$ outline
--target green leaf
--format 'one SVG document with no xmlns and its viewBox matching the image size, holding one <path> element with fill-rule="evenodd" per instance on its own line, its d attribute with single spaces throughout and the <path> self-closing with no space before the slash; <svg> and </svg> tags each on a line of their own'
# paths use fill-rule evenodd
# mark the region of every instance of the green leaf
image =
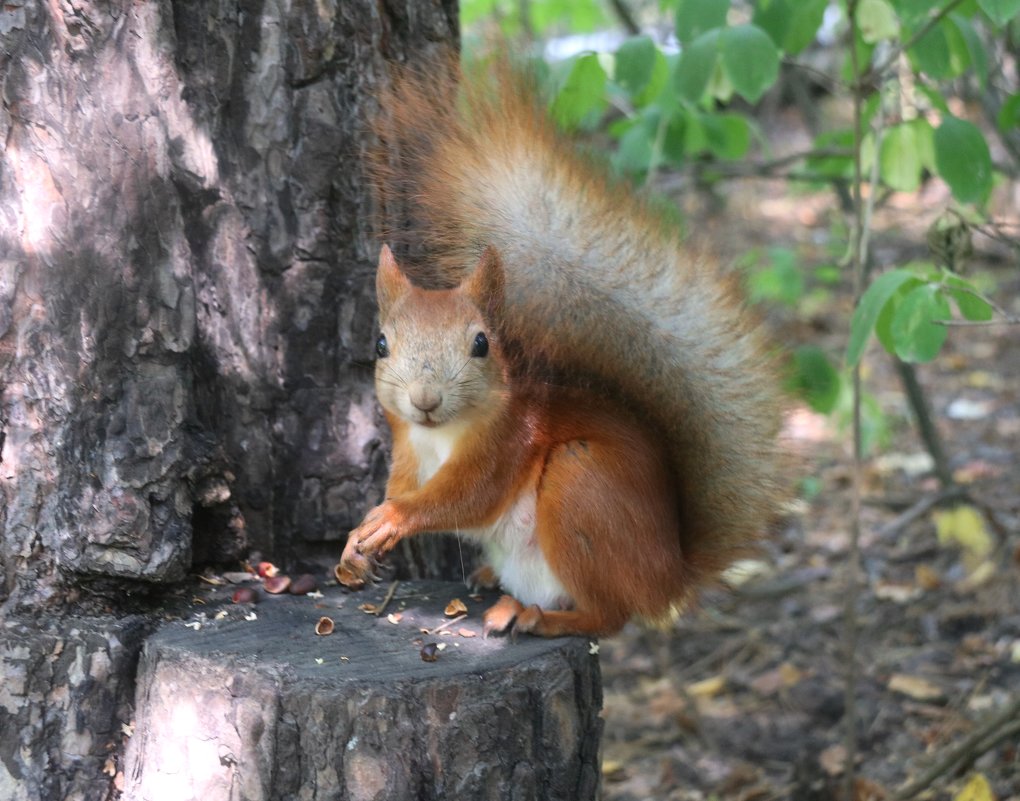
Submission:
<svg viewBox="0 0 1020 801">
<path fill-rule="evenodd" d="M 575 60 L 565 82 L 554 99 L 551 110 L 554 118 L 560 126 L 568 130 L 579 127 L 587 116 L 603 110 L 606 106 L 605 89 L 607 78 L 597 55 L 587 54 L 579 57 Z"/>
<path fill-rule="evenodd" d="M 950 116 L 944 119 L 934 133 L 935 160 L 938 173 L 948 184 L 954 197 L 961 202 L 983 202 L 992 188 L 992 165 L 989 147 L 980 130 L 973 123 Z"/>
<path fill-rule="evenodd" d="M 770 0 L 766 2 L 755 3 L 751 22 L 761 28 L 770 36 L 778 48 L 790 54 L 797 54 L 814 42 L 823 20 L 828 0 Z"/>
<path fill-rule="evenodd" d="M 656 101 L 664 107 L 669 107 L 671 111 L 676 108 L 679 100 L 674 92 L 662 93 L 669 79 L 670 70 L 669 59 L 656 47 L 652 70 L 648 81 L 644 89 L 632 98 L 635 105 L 640 108 Z"/>
<path fill-rule="evenodd" d="M 918 92 L 926 97 L 933 107 L 944 115 L 952 115 L 945 97 L 936 89 L 932 86 L 921 84 L 915 84 L 915 87 Z"/>
<path fill-rule="evenodd" d="M 881 140 L 879 162 L 880 175 L 887 185 L 898 191 L 913 192 L 919 187 L 922 167 L 915 129 L 908 123 L 902 123 L 888 129 Z"/>
<path fill-rule="evenodd" d="M 653 143 L 657 127 L 658 115 L 647 115 L 631 123 L 620 138 L 618 147 L 612 158 L 613 166 L 621 172 L 628 174 L 643 174 L 648 170 L 652 157 Z"/>
<path fill-rule="evenodd" d="M 956 32 L 965 45 L 969 59 L 969 63 L 973 67 L 982 87 L 986 86 L 988 77 L 988 55 L 984 44 L 970 20 L 958 13 L 954 13 L 949 16 L 949 24 L 953 26 Z"/>
<path fill-rule="evenodd" d="M 863 41 L 859 34 L 854 39 L 855 47 L 857 54 L 857 63 L 861 73 L 867 71 L 875 49 L 875 45 Z M 840 75 L 842 80 L 847 83 L 852 83 L 856 78 L 853 69 L 853 59 L 848 49 L 844 47 L 845 55 Z"/>
<path fill-rule="evenodd" d="M 869 337 L 885 305 L 904 283 L 917 280 L 910 271 L 903 269 L 895 269 L 879 276 L 867 289 L 862 296 L 854 312 L 851 322 L 851 331 L 847 349 L 846 362 L 849 367 L 857 364 L 863 353 Z"/>
<path fill-rule="evenodd" d="M 892 321 L 891 331 L 897 357 L 908 362 L 930 362 L 938 353 L 948 334 L 948 328 L 935 322 L 952 318 L 949 303 L 937 286 L 926 284 L 915 288 L 907 294 L 898 308 Z"/>
<path fill-rule="evenodd" d="M 737 93 L 754 104 L 761 96 L 777 80 L 779 67 L 779 53 L 771 39 L 762 29 L 750 24 L 744 24 L 725 29 L 721 32 L 719 44 L 723 69 Z"/>
<path fill-rule="evenodd" d="M 923 168 L 934 174 L 936 170 L 934 148 L 934 129 L 925 117 L 919 117 L 907 123 L 914 130 L 915 144 L 917 149 L 918 157 Z"/>
<path fill-rule="evenodd" d="M 672 115 L 666 129 L 662 144 L 662 156 L 665 161 L 677 166 L 681 166 L 687 161 L 688 151 L 686 145 L 688 122 L 689 117 L 696 117 L 696 113 L 690 109 L 685 107 L 678 109 L 676 114 Z"/>
<path fill-rule="evenodd" d="M 676 7 L 676 35 L 682 45 L 686 45 L 693 41 L 706 32 L 724 26 L 729 8 L 729 0 L 679 0 Z"/>
<path fill-rule="evenodd" d="M 797 54 L 813 43 L 822 24 L 829 0 L 768 0 L 754 3 L 752 23 L 763 29 L 770 36 L 777 47 L 789 54 Z"/>
<path fill-rule="evenodd" d="M 879 314 L 875 324 L 875 334 L 880 343 L 887 353 L 895 354 L 895 344 L 892 332 L 892 322 L 899 307 L 905 297 L 915 288 L 922 286 L 925 282 L 915 276 L 910 280 L 906 281 L 892 294 Z"/>
<path fill-rule="evenodd" d="M 615 57 L 614 80 L 632 97 L 637 95 L 645 89 L 651 79 L 656 62 L 657 49 L 651 38 L 647 36 L 637 36 L 625 41 L 617 51 Z"/>
<path fill-rule="evenodd" d="M 978 3 L 981 8 L 989 17 L 996 26 L 1002 28 L 1014 17 L 1020 12 L 1020 0 L 978 0 Z"/>
<path fill-rule="evenodd" d="M 749 265 L 752 269 L 748 277 L 748 292 L 751 301 L 755 303 L 765 300 L 774 301 L 793 306 L 799 302 L 804 293 L 804 283 L 802 271 L 798 265 L 796 253 L 789 248 L 773 247 L 768 250 L 768 263 L 763 267 L 759 266 L 761 261 L 761 251 L 753 251 L 748 254 Z"/>
<path fill-rule="evenodd" d="M 694 109 L 688 109 L 684 117 L 683 134 L 683 147 L 686 155 L 695 155 L 708 150 L 708 136 L 700 115 Z"/>
<path fill-rule="evenodd" d="M 806 160 L 806 165 L 811 173 L 827 178 L 848 178 L 852 176 L 854 162 L 851 154 L 854 142 L 854 136 L 852 130 L 844 129 L 822 133 L 815 139 L 814 148 L 819 150 L 826 149 L 844 149 L 848 152 L 846 156 L 831 156 L 811 157 Z"/>
<path fill-rule="evenodd" d="M 997 123 L 999 130 L 1005 133 L 1020 127 L 1020 93 L 1015 93 L 1007 98 L 999 112 L 997 119 Z"/>
<path fill-rule="evenodd" d="M 886 0 L 860 0 L 856 10 L 856 19 L 862 38 L 866 43 L 873 44 L 883 40 L 895 38 L 899 32 L 899 23 L 894 10 Z"/>
<path fill-rule="evenodd" d="M 792 17 L 792 11 L 790 7 L 790 0 L 768 0 L 764 2 L 753 3 L 752 23 L 758 26 L 768 34 L 778 48 L 783 48 L 785 40 L 790 28 Z"/>
<path fill-rule="evenodd" d="M 709 147 L 714 155 L 721 159 L 730 160 L 737 160 L 745 157 L 750 145 L 750 127 L 746 118 L 742 115 L 734 113 L 704 114 L 702 120 L 707 134 Z"/>
<path fill-rule="evenodd" d="M 891 0 L 891 3 L 899 17 L 905 22 L 912 22 L 927 15 L 932 9 L 933 5 L 932 0 Z"/>
<path fill-rule="evenodd" d="M 813 410 L 822 414 L 828 414 L 834 410 L 839 399 L 841 387 L 840 375 L 823 351 L 815 346 L 801 346 L 794 353 L 794 372 L 791 383 L 793 389 L 804 398 Z"/>
<path fill-rule="evenodd" d="M 569 30 L 576 33 L 589 32 L 603 28 L 607 23 L 604 4 L 596 0 L 541 0 L 543 1 L 525 4 L 530 16 L 530 30 L 540 34 L 555 26 L 564 26 Z"/>
<path fill-rule="evenodd" d="M 676 65 L 674 79 L 676 88 L 682 97 L 692 102 L 698 102 L 704 95 L 718 61 L 720 30 L 712 30 L 700 36 L 685 47 Z"/>
<path fill-rule="evenodd" d="M 962 316 L 969 321 L 990 321 L 994 315 L 994 308 L 978 294 L 972 284 L 958 276 L 950 275 L 944 280 L 948 285 L 945 291 L 953 297 Z"/>
<path fill-rule="evenodd" d="M 945 29 L 942 24 L 933 27 L 909 49 L 908 55 L 914 67 L 934 78 L 948 78 L 952 73 L 952 57 Z"/>
<path fill-rule="evenodd" d="M 799 0 L 792 5 L 790 21 L 785 37 L 780 45 L 783 50 L 790 54 L 796 55 L 813 43 L 822 24 L 829 0 Z"/>
</svg>

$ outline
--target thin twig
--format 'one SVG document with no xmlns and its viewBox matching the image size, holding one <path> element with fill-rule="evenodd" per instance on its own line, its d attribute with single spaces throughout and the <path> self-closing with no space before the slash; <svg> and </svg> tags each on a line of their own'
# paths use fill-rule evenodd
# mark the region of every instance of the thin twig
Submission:
<svg viewBox="0 0 1020 801">
<path fill-rule="evenodd" d="M 449 619 L 437 627 L 429 630 L 431 635 L 446 629 L 454 624 L 463 620 L 468 616 L 466 612 L 456 617 Z"/>
<path fill-rule="evenodd" d="M 620 22 L 630 35 L 637 35 L 641 32 L 641 28 L 637 23 L 631 10 L 624 0 L 609 0 L 609 3 Z"/>
<path fill-rule="evenodd" d="M 374 613 L 375 616 L 381 616 L 384 611 L 393 598 L 400 581 L 398 580 L 392 581 L 384 598 L 381 604 Z"/>
<path fill-rule="evenodd" d="M 877 530 L 876 535 L 877 539 L 891 539 L 904 528 L 925 515 L 933 508 L 949 500 L 957 500 L 967 497 L 964 489 L 958 485 L 952 484 L 935 493 L 925 496 L 903 512 Z"/>
<path fill-rule="evenodd" d="M 853 464 L 850 537 L 847 565 L 844 617 L 845 678 L 844 699 L 844 747 L 846 755 L 843 789 L 843 798 L 853 798 L 856 775 L 855 762 L 857 751 L 857 642 L 859 626 L 856 607 L 860 590 L 861 572 L 860 557 L 861 502 L 863 479 L 863 443 L 861 417 L 861 360 L 852 367 L 852 418 Z M 858 304 L 862 295 L 864 279 L 864 261 L 862 251 L 864 214 L 862 201 L 863 179 L 862 157 L 863 135 L 862 127 L 863 85 L 859 79 L 860 67 L 856 43 L 858 32 L 856 18 L 857 0 L 848 0 L 848 16 L 850 20 L 850 48 L 853 77 L 853 135 L 854 139 L 853 220 L 850 248 L 850 261 L 853 275 L 854 305 Z"/>
<path fill-rule="evenodd" d="M 926 23 L 913 34 L 906 42 L 902 42 L 893 47 L 885 59 L 876 66 L 870 69 L 856 81 L 855 91 L 860 85 L 869 83 L 882 75 L 898 60 L 901 55 L 913 47 L 950 13 L 962 4 L 965 0 L 950 0 L 950 2 L 928 19 Z M 850 47 L 855 48 L 855 40 Z"/>
<path fill-rule="evenodd" d="M 901 787 L 892 797 L 892 801 L 906 801 L 927 788 L 937 779 L 957 767 L 970 762 L 997 745 L 1005 738 L 1015 733 L 1020 733 L 1020 721 L 1015 720 L 1020 713 L 1020 695 L 1008 703 L 1005 708 L 985 722 L 960 743 L 947 749 L 936 757 L 929 769 L 916 779 Z"/>
<path fill-rule="evenodd" d="M 829 90 L 834 92 L 843 88 L 843 83 L 835 76 L 829 74 L 824 71 L 805 62 L 787 56 L 782 59 L 782 65 L 802 71 L 816 78 L 819 84 L 824 84 Z"/>
<path fill-rule="evenodd" d="M 936 427 L 928 400 L 918 379 L 915 366 L 894 356 L 896 368 L 911 408 L 923 443 L 933 460 L 935 474 L 942 488 L 947 488 L 955 484 L 937 427 Z"/>
<path fill-rule="evenodd" d="M 1016 317 L 1011 314 L 992 300 L 981 293 L 968 287 L 951 286 L 945 283 L 940 283 L 939 286 L 941 288 L 964 292 L 986 303 L 992 310 L 1003 318 L 1005 322 L 1016 322 L 1020 321 L 1020 317 Z M 973 321 L 976 322 L 993 322 L 991 321 Z"/>
</svg>

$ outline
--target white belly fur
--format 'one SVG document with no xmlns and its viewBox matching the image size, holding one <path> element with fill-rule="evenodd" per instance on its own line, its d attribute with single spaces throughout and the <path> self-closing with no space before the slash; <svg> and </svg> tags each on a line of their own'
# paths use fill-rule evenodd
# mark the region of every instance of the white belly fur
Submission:
<svg viewBox="0 0 1020 801">
<path fill-rule="evenodd" d="M 457 534 L 463 534 L 479 542 L 482 546 L 489 564 L 499 578 L 503 588 L 525 605 L 536 604 L 546 609 L 569 606 L 569 596 L 549 566 L 537 540 L 535 526 L 537 495 L 535 486 L 531 486 L 524 489 L 500 518 L 484 528 L 458 530 Z M 449 458 L 466 429 L 466 424 L 451 423 L 437 428 L 428 428 L 416 425 L 410 427 L 409 437 L 419 462 L 419 481 L 424 485 Z"/>
</svg>

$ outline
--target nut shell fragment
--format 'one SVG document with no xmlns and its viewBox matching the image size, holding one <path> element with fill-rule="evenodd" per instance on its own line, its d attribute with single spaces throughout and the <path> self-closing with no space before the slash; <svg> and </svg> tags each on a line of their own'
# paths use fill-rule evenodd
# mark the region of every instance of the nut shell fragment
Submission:
<svg viewBox="0 0 1020 801">
<path fill-rule="evenodd" d="M 305 595 L 313 591 L 317 588 L 317 579 L 311 574 L 303 574 L 292 581 L 288 591 L 292 594 L 299 595 Z"/>
<path fill-rule="evenodd" d="M 235 590 L 231 597 L 231 602 L 237 604 L 252 603 L 257 603 L 259 599 L 258 593 L 253 587 L 240 587 Z"/>
<path fill-rule="evenodd" d="M 268 593 L 275 594 L 279 594 L 285 592 L 291 584 L 291 579 L 285 575 L 277 575 L 265 578 L 264 585 L 265 589 Z"/>
<path fill-rule="evenodd" d="M 438 655 L 439 649 L 437 643 L 431 642 L 425 644 L 421 649 L 420 654 L 423 661 L 428 662 L 434 662 L 438 660 Z"/>
<path fill-rule="evenodd" d="M 316 624 L 315 631 L 316 635 L 325 636 L 332 634 L 334 631 L 335 625 L 333 620 L 327 616 L 322 616 Z"/>
<path fill-rule="evenodd" d="M 268 578 L 276 576 L 279 572 L 278 568 L 271 562 L 264 561 L 258 563 L 257 570 L 258 575 L 263 578 Z"/>
<path fill-rule="evenodd" d="M 444 615 L 451 617 L 455 616 L 459 614 L 463 614 L 468 611 L 466 605 L 458 598 L 453 598 L 447 605 L 444 610 Z"/>
</svg>

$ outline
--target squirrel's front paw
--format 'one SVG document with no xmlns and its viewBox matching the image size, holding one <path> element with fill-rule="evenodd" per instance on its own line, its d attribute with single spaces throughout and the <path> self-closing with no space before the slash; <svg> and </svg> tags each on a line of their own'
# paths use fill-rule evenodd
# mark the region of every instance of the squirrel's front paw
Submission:
<svg viewBox="0 0 1020 801">
<path fill-rule="evenodd" d="M 388 502 L 372 509 L 358 527 L 350 532 L 340 562 L 334 569 L 335 576 L 340 583 L 351 589 L 360 589 L 369 579 L 375 579 L 374 570 L 374 557 L 390 550 L 403 537 L 403 528 L 400 524 L 401 518 L 393 504 Z"/>
<path fill-rule="evenodd" d="M 375 578 L 373 561 L 365 555 L 359 552 L 350 538 L 340 560 L 334 569 L 334 574 L 340 584 L 352 590 L 362 589 L 367 581 Z"/>
<path fill-rule="evenodd" d="M 483 636 L 487 638 L 492 634 L 513 633 L 515 621 L 525 609 L 521 603 L 511 596 L 503 595 L 495 604 L 483 613 Z"/>
</svg>

